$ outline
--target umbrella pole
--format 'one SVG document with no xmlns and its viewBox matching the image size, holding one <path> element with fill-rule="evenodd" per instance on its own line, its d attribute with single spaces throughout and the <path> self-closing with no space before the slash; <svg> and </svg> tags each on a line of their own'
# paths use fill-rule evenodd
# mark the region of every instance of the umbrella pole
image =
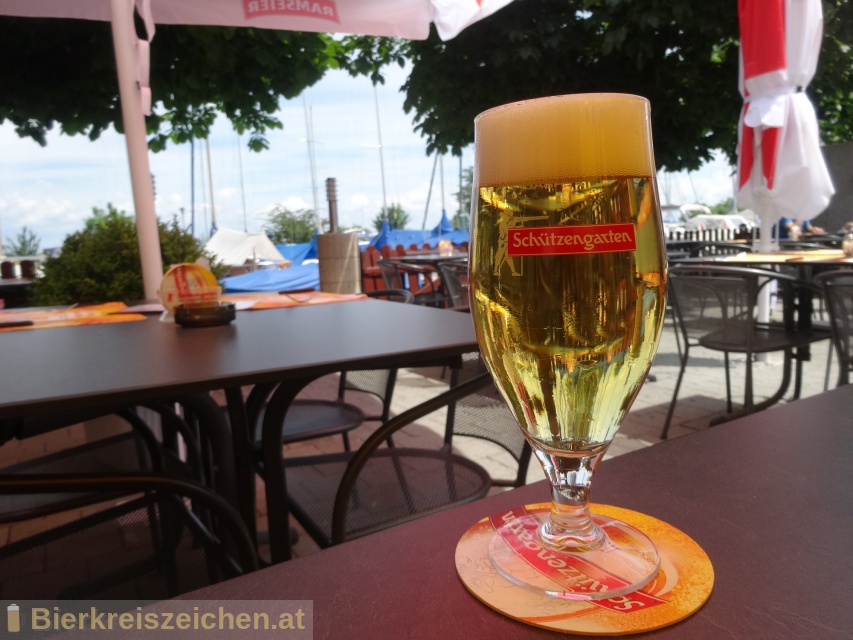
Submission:
<svg viewBox="0 0 853 640">
<path fill-rule="evenodd" d="M 756 130 L 754 155 L 755 161 L 750 179 L 753 181 L 753 192 L 758 205 L 758 213 L 761 223 L 761 228 L 759 242 L 759 252 L 768 253 L 773 250 L 774 242 L 772 236 L 774 223 L 773 216 L 774 212 L 767 193 L 767 188 L 762 181 L 763 175 L 761 137 L 760 130 Z M 769 323 L 771 309 L 772 293 L 769 286 L 760 288 L 757 303 L 757 319 L 759 323 Z M 767 362 L 770 354 L 760 353 L 755 356 L 757 362 Z"/>
<path fill-rule="evenodd" d="M 133 195 L 145 298 L 149 300 L 157 299 L 163 271 L 157 220 L 154 205 L 153 188 L 148 156 L 145 119 L 142 109 L 140 92 L 136 76 L 137 60 L 135 49 L 136 37 L 132 2 L 128 0 L 111 0 L 112 17 L 111 24 L 118 76 L 120 99 L 125 136 L 128 152 Z"/>
</svg>

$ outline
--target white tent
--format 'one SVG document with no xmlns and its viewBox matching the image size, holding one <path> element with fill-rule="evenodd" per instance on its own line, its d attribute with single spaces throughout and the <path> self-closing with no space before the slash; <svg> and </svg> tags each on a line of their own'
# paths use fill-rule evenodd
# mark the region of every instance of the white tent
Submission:
<svg viewBox="0 0 853 640">
<path fill-rule="evenodd" d="M 221 228 L 208 241 L 204 249 L 212 255 L 216 261 L 221 262 L 230 267 L 242 266 L 248 261 L 260 260 L 281 263 L 288 262 L 264 233 L 250 233 Z"/>
<path fill-rule="evenodd" d="M 111 21 L 117 67 L 121 108 L 127 143 L 146 299 L 155 299 L 163 273 L 149 164 L 144 115 L 150 113 L 152 92 L 148 85 L 149 41 L 153 38 L 156 24 L 216 25 L 321 32 L 350 33 L 423 39 L 428 36 L 430 23 L 434 23 L 442 39 L 452 38 L 465 28 L 500 9 L 513 0 L 0 0 L 0 14 L 27 17 L 55 17 Z M 135 10 L 146 24 L 147 40 L 138 37 L 134 21 Z"/>
</svg>

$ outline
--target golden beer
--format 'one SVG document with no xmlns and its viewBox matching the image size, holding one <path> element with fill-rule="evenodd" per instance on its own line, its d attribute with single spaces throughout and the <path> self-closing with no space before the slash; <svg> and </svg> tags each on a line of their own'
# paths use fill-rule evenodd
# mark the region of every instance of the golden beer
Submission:
<svg viewBox="0 0 853 640">
<path fill-rule="evenodd" d="M 472 315 L 485 361 L 525 432 L 542 448 L 554 453 L 596 449 L 611 441 L 644 380 L 656 350 L 665 313 L 665 264 L 655 173 L 643 100 L 612 102 L 595 95 L 539 99 L 534 110 L 526 103 L 501 107 L 482 114 L 477 121 L 476 199 L 473 205 L 474 229 L 470 263 Z M 556 242 L 573 227 L 586 230 L 577 243 L 616 228 L 633 230 L 635 249 L 614 248 L 611 243 L 573 247 L 573 254 Z M 567 100 L 577 102 L 573 112 L 582 115 L 567 121 L 560 105 Z M 531 246 L 540 254 L 519 256 Z M 520 239 L 519 230 L 534 230 Z"/>
</svg>

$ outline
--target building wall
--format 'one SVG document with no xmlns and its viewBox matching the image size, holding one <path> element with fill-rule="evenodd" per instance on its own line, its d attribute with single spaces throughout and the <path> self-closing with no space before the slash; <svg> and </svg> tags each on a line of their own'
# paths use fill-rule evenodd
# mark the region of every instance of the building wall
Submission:
<svg viewBox="0 0 853 640">
<path fill-rule="evenodd" d="M 825 146 L 823 150 L 836 192 L 826 210 L 813 219 L 813 223 L 831 233 L 837 231 L 847 222 L 853 221 L 853 142 Z"/>
</svg>

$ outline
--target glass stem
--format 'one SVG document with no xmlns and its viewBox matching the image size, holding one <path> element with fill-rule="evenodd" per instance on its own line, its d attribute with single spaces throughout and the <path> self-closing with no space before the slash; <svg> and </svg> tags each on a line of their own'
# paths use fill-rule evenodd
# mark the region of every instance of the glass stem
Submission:
<svg viewBox="0 0 853 640">
<path fill-rule="evenodd" d="M 594 550 L 601 547 L 606 540 L 606 536 L 594 522 L 589 511 L 589 491 L 592 477 L 608 445 L 602 445 L 593 449 L 577 452 L 554 454 L 546 451 L 534 450 L 552 486 L 552 502 L 550 519 L 540 527 L 539 534 L 542 543 L 550 548 L 566 552 L 577 553 Z"/>
</svg>

